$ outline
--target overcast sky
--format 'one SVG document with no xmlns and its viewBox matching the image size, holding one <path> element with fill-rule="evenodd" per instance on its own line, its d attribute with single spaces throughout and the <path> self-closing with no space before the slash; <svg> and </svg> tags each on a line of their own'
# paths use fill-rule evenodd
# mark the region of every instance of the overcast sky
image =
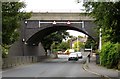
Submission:
<svg viewBox="0 0 120 79">
<path fill-rule="evenodd" d="M 27 5 L 25 10 L 27 11 L 42 12 L 78 12 L 83 11 L 80 9 L 83 9 L 82 4 L 82 0 L 81 1 L 80 3 L 77 3 L 77 0 L 22 0 L 20 1 L 24 1 Z"/>
<path fill-rule="evenodd" d="M 23 1 L 26 3 L 26 8 L 22 10 L 29 12 L 31 11 L 36 12 L 83 12 L 84 7 L 83 9 L 82 5 L 83 4 L 82 1 L 82 0 L 80 0 L 82 2 L 79 3 L 77 3 L 77 0 L 20 0 Z M 70 35 L 78 36 L 79 35 L 83 36 L 85 35 L 79 32 L 75 31 L 68 30 L 70 31 L 67 32 L 70 32 Z"/>
</svg>

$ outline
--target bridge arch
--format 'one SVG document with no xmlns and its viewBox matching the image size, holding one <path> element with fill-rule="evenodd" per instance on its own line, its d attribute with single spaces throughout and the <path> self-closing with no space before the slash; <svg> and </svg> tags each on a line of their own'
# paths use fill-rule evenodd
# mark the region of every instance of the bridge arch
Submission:
<svg viewBox="0 0 120 79">
<path fill-rule="evenodd" d="M 81 30 L 81 28 L 70 25 L 60 25 L 54 24 L 56 25 L 52 25 L 43 29 L 40 29 L 39 31 L 34 34 L 26 41 L 27 45 L 38 45 L 43 39 L 43 38 L 52 33 L 60 30 L 73 30 L 84 33 L 85 34 L 92 38 L 94 40 L 95 40 L 94 37 L 93 37 L 90 35 L 89 34 L 83 27 Z"/>
<path fill-rule="evenodd" d="M 93 23 L 94 19 L 94 18 L 89 17 L 87 14 L 77 13 L 33 13 L 31 18 L 21 22 L 21 27 L 19 31 L 20 31 L 20 36 L 18 40 L 18 41 L 15 42 L 11 47 L 9 53 L 9 55 L 14 56 L 44 56 L 45 52 L 45 51 L 41 43 L 41 40 L 43 40 L 43 38 L 51 33 L 56 32 L 54 31 L 65 30 L 73 30 L 84 33 L 85 34 L 89 36 L 98 42 L 98 35 L 96 35 L 97 33 L 94 28 L 98 27 Z M 84 26 L 84 27 L 81 26 L 83 25 L 79 22 L 83 22 Z M 57 24 L 53 24 L 54 20 L 56 23 Z M 68 20 L 70 23 L 71 24 L 67 24 Z"/>
</svg>

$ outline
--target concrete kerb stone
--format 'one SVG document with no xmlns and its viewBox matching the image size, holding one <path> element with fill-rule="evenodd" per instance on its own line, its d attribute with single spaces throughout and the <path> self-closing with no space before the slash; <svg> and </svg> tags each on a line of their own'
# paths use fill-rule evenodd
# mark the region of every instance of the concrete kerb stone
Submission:
<svg viewBox="0 0 120 79">
<path fill-rule="evenodd" d="M 82 66 L 84 70 L 88 72 L 96 75 L 100 77 L 102 77 L 106 79 L 112 79 L 110 77 L 106 75 L 102 75 L 96 72 L 90 70 L 88 63 L 84 63 L 86 64 L 82 64 L 84 65 Z"/>
</svg>

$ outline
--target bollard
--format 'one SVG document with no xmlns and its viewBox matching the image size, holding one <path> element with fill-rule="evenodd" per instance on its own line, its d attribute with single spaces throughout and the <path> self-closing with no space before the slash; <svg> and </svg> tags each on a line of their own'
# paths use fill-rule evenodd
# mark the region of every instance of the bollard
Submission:
<svg viewBox="0 0 120 79">
<path fill-rule="evenodd" d="M 96 54 L 96 64 L 100 64 L 100 59 L 99 54 Z"/>
<path fill-rule="evenodd" d="M 87 56 L 86 63 L 87 65 L 89 62 L 89 58 Z"/>
</svg>

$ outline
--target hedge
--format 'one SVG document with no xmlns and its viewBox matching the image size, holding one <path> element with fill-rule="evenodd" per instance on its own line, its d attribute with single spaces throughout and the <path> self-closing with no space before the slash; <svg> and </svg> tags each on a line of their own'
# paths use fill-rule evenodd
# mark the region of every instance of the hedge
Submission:
<svg viewBox="0 0 120 79">
<path fill-rule="evenodd" d="M 100 57 L 101 65 L 106 66 L 108 68 L 118 68 L 119 63 L 120 59 L 120 48 L 119 50 L 120 44 L 117 43 L 115 44 L 108 42 L 106 43 L 104 43 L 102 47 L 102 49 L 100 53 Z"/>
</svg>

